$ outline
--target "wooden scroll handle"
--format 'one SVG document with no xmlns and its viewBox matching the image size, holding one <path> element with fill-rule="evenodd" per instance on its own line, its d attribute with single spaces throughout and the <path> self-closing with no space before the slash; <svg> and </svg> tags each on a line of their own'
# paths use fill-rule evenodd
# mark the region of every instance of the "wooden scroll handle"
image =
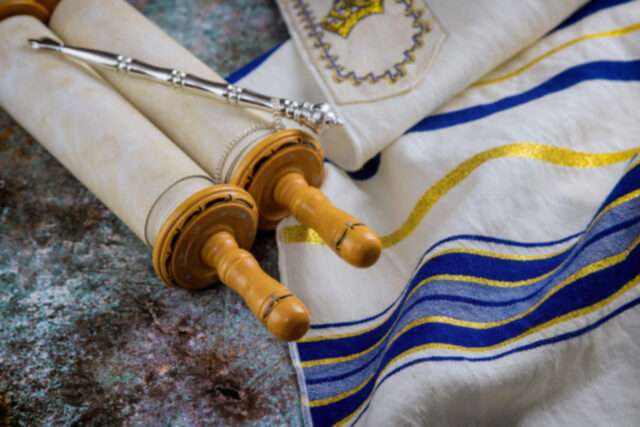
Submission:
<svg viewBox="0 0 640 427">
<path fill-rule="evenodd" d="M 51 10 L 48 10 L 42 1 L 38 2 L 33 0 L 5 0 L 0 2 L 0 21 L 11 16 L 22 15 L 30 15 L 35 17 L 46 24 L 49 19 Z"/>
<path fill-rule="evenodd" d="M 352 216 L 332 205 L 323 193 L 318 189 L 309 185 L 303 176 L 294 172 L 283 176 L 276 184 L 273 195 L 276 203 L 288 208 L 297 220 L 315 230 L 320 236 L 339 256 L 352 265 L 358 267 L 367 267 L 373 265 L 380 256 L 382 248 L 381 241 L 372 230 Z"/>
<path fill-rule="evenodd" d="M 294 341 L 302 337 L 309 328 L 310 321 L 307 309 L 298 298 L 278 282 L 266 274 L 252 255 L 246 250 L 239 248 L 233 235 L 229 232 L 221 231 L 210 237 L 202 247 L 201 255 L 204 262 L 216 269 L 221 281 L 240 295 L 256 316 L 272 334 L 281 339 L 288 341 Z"/>
</svg>

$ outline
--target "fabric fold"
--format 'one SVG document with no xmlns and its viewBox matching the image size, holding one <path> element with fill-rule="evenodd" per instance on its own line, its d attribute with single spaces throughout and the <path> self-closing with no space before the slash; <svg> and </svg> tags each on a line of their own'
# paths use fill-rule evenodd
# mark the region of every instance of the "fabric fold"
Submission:
<svg viewBox="0 0 640 427">
<path fill-rule="evenodd" d="M 290 348 L 300 381 L 306 425 L 412 425 L 491 424 L 561 425 L 583 423 L 632 425 L 640 414 L 632 398 L 640 386 L 640 371 L 637 363 L 640 290 L 640 124 L 636 114 L 640 97 L 640 2 L 595 0 L 567 18 L 577 3 L 516 3 L 479 11 L 484 1 L 456 11 L 459 2 L 428 2 L 448 35 L 427 74 L 415 91 L 371 103 L 337 104 L 349 123 L 365 123 L 365 114 L 374 125 L 350 135 L 356 143 L 336 148 L 325 140 L 330 159 L 341 167 L 356 168 L 376 152 L 372 140 L 388 146 L 354 178 L 329 162 L 322 189 L 340 208 L 352 211 L 382 237 L 385 249 L 377 265 L 363 271 L 344 266 L 310 231 L 292 219 L 284 220 L 277 232 L 282 280 L 308 305 L 313 320 L 309 334 Z M 240 81 L 252 85 L 273 75 L 278 62 L 293 66 L 309 62 L 288 41 Z M 289 96 L 312 99 L 331 94 L 318 86 L 324 83 L 309 64 L 292 79 Z M 360 150 L 362 157 L 348 165 L 332 156 L 333 150 Z M 466 45 L 462 40 L 486 27 L 490 9 L 493 29 Z M 427 91 L 436 100 L 420 98 L 421 86 L 435 84 Z M 386 104 L 384 121 L 371 106 Z M 454 18 L 472 16 L 463 30 Z M 276 77 L 268 83 L 285 88 L 284 77 Z M 459 46 L 459 51 L 447 53 L 447 46 Z M 374 20 L 382 14 L 372 14 L 361 21 Z"/>
<path fill-rule="evenodd" d="M 287 42 L 244 79 L 243 84 L 262 88 L 297 99 L 308 99 L 315 103 L 325 99 L 334 106 L 346 123 L 344 129 L 330 130 L 320 138 L 328 158 L 345 170 L 356 170 L 404 132 L 480 77 L 554 28 L 584 2 L 579 0 L 560 2 L 548 1 L 479 1 L 473 2 L 438 0 L 424 0 L 307 2 L 300 0 L 280 0 L 279 5 L 292 36 L 291 42 Z M 283 67 L 294 72 L 282 73 Z"/>
</svg>

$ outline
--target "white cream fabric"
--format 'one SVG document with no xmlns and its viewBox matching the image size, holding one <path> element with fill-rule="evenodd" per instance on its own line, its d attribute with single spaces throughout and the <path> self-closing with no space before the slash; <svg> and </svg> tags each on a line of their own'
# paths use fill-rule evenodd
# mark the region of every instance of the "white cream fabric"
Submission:
<svg viewBox="0 0 640 427">
<path fill-rule="evenodd" d="M 122 97 L 88 67 L 50 54 L 37 52 L 29 47 L 28 38 L 49 37 L 59 39 L 43 23 L 31 16 L 16 16 L 0 21 L 0 105 L 128 226 L 142 240 L 152 247 L 160 226 L 172 210 L 193 193 L 212 184 L 206 173 Z M 152 209 L 162 213 L 154 215 L 156 226 L 145 229 L 145 224 Z M 169 188 L 174 188 L 170 198 L 162 197 Z"/>
<path fill-rule="evenodd" d="M 446 0 L 328 1 L 280 0 L 279 4 L 292 35 L 293 44 L 298 48 L 299 59 L 283 58 L 284 51 L 266 63 L 243 83 L 272 93 L 315 102 L 325 100 L 334 106 L 346 123 L 345 128 L 329 131 L 320 139 L 329 158 L 348 171 L 357 169 L 406 130 L 485 73 L 552 29 L 586 0 L 479 0 L 475 1 Z M 355 8 L 354 15 L 367 9 L 366 4 L 383 3 L 384 13 L 364 14 L 351 28 L 347 40 L 322 26 L 323 19 L 328 16 L 333 5 L 334 11 Z M 283 64 L 293 65 L 288 69 L 300 74 L 303 88 L 294 87 L 291 72 L 281 73 Z M 424 25 L 426 33 L 419 33 Z"/>
<path fill-rule="evenodd" d="M 448 34 L 429 71 L 415 91 L 371 103 L 341 104 L 337 108 L 348 123 L 349 138 L 341 148 L 326 140 L 328 159 L 348 168 L 356 167 L 382 147 L 390 145 L 353 178 L 329 162 L 322 189 L 337 206 L 357 216 L 381 236 L 385 250 L 376 266 L 361 270 L 350 267 L 318 242 L 318 238 L 290 217 L 277 228 L 282 282 L 307 304 L 313 321 L 309 334 L 290 348 L 300 381 L 306 424 L 320 426 L 342 423 L 362 425 L 638 425 L 640 383 L 640 119 L 640 1 L 592 1 L 545 37 L 579 2 L 429 1 L 429 6 Z M 261 87 L 299 99 L 332 97 L 306 53 L 301 56 L 287 42 L 238 83 Z M 283 65 L 301 71 L 295 76 L 276 73 Z M 501 66 L 495 66 L 518 50 L 522 51 Z"/>
<path fill-rule="evenodd" d="M 187 95 L 176 88 L 168 86 L 164 87 L 146 79 L 132 78 L 121 73 L 97 69 L 103 78 L 107 81 L 211 176 L 217 184 L 227 182 L 229 164 L 236 160 L 228 154 L 234 146 L 240 149 L 245 149 L 256 141 L 272 132 L 270 115 L 261 111 L 236 108 L 201 96 Z M 62 0 L 54 11 L 49 24 L 53 31 L 67 44 L 113 52 L 159 66 L 178 69 L 212 81 L 222 81 L 221 77 L 144 16 L 125 0 Z M 246 132 L 251 136 L 244 138 L 238 138 Z"/>
</svg>

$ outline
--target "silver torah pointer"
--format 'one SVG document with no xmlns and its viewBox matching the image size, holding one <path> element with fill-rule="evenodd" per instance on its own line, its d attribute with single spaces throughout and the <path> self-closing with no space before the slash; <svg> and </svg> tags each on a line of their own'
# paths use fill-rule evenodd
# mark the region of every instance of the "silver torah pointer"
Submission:
<svg viewBox="0 0 640 427">
<path fill-rule="evenodd" d="M 319 133 L 328 128 L 342 126 L 343 122 L 335 114 L 327 103 L 312 104 L 307 102 L 301 103 L 283 98 L 271 97 L 230 84 L 211 81 L 173 69 L 157 67 L 128 57 L 103 51 L 69 46 L 47 37 L 36 39 L 29 39 L 29 44 L 33 49 L 52 51 L 100 67 L 113 70 L 134 76 L 142 77 L 180 89 L 190 93 L 206 96 L 215 100 L 235 105 L 260 109 L 272 112 L 277 117 L 285 117 L 293 120 Z"/>
</svg>

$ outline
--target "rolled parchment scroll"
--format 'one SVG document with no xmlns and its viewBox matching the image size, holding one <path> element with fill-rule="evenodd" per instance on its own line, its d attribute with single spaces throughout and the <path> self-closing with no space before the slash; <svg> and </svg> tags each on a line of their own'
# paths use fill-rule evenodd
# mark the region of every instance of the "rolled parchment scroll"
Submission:
<svg viewBox="0 0 640 427">
<path fill-rule="evenodd" d="M 169 141 L 165 135 L 128 103 L 90 68 L 48 55 L 40 55 L 30 49 L 26 41 L 32 34 L 43 34 L 56 38 L 42 23 L 32 17 L 23 15 L 10 18 L 0 22 L 0 104 L 36 139 L 102 201 L 140 238 L 152 248 L 160 227 L 174 208 L 193 193 L 213 184 L 208 174 Z M 153 207 L 156 214 L 154 225 L 144 229 Z M 169 189 L 173 189 L 167 197 L 160 197 Z"/>
<path fill-rule="evenodd" d="M 89 67 L 54 56 L 40 54 L 29 47 L 27 39 L 36 35 L 58 39 L 42 22 L 31 16 L 19 15 L 0 21 L 0 105 L 108 207 L 139 237 L 153 249 L 154 267 L 160 278 L 169 285 L 182 288 L 201 288 L 214 284 L 218 279 L 239 293 L 262 323 L 277 337 L 287 340 L 299 339 L 308 329 L 309 317 L 304 305 L 279 283 L 265 274 L 246 248 L 250 247 L 255 237 L 258 216 L 255 200 L 245 191 L 233 185 L 215 185 L 208 175 Z"/>
<path fill-rule="evenodd" d="M 104 77 L 218 182 L 232 183 L 246 189 L 258 203 L 261 229 L 271 229 L 285 216 L 292 214 L 300 221 L 314 229 L 332 250 L 352 265 L 363 267 L 371 265 L 378 259 L 381 251 L 381 243 L 377 236 L 359 220 L 333 206 L 317 188 L 322 182 L 324 156 L 320 145 L 314 137 L 300 130 L 284 130 L 268 116 L 251 110 L 232 108 L 199 96 L 185 94 L 173 88 L 111 71 L 98 70 Z M 65 44 L 117 53 L 160 67 L 177 68 L 184 72 L 220 82 L 224 80 L 123 0 L 63 0 L 52 13 L 50 27 L 61 36 Z"/>
<path fill-rule="evenodd" d="M 160 85 L 154 82 L 135 78 L 113 72 L 98 70 L 100 74 L 153 122 L 175 143 L 206 170 L 215 172 L 224 161 L 231 144 L 246 129 L 260 129 L 239 143 L 249 143 L 261 140 L 273 131 L 272 119 L 269 114 L 256 111 L 236 108 L 198 96 L 186 95 L 173 88 Z M 120 53 L 156 65 L 166 67 L 180 67 L 182 71 L 214 81 L 225 82 L 223 79 L 125 1 L 115 0 L 60 1 L 52 16 L 49 26 L 65 43 Z M 226 181 L 212 174 L 218 184 Z"/>
</svg>

